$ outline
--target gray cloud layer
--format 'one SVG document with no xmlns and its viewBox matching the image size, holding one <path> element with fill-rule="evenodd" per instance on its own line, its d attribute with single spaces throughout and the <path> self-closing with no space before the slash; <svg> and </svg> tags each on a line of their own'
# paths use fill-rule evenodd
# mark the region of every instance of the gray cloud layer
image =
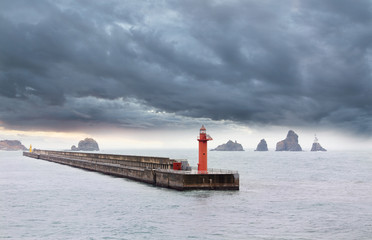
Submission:
<svg viewBox="0 0 372 240">
<path fill-rule="evenodd" d="M 9 128 L 38 129 L 73 129 L 87 123 L 116 125 L 132 127 L 140 120 L 143 127 L 155 127 L 168 124 L 172 121 L 182 121 L 182 116 L 190 118 L 209 118 L 215 120 L 231 120 L 245 124 L 308 125 L 334 126 L 358 132 L 372 134 L 372 82 L 371 78 L 372 56 L 372 5 L 370 0 L 256 1 L 108 1 L 70 1 L 66 0 L 10 1 L 4 0 L 0 4 L 0 123 Z M 148 117 L 150 113 L 157 114 L 154 110 L 173 114 L 163 114 L 161 118 Z"/>
</svg>

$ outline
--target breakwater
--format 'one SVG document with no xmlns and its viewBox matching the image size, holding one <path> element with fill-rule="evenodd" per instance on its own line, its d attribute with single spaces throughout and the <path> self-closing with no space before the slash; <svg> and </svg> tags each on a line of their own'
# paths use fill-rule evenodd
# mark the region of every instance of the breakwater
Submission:
<svg viewBox="0 0 372 240">
<path fill-rule="evenodd" d="M 199 171 L 191 169 L 185 170 L 174 170 L 173 166 L 180 162 L 176 160 L 167 158 L 156 157 L 121 155 L 92 153 L 61 151 L 35 150 L 32 152 L 23 152 L 24 156 L 48 161 L 110 175 L 127 178 L 155 185 L 156 186 L 182 190 L 204 189 L 207 190 L 239 190 L 239 175 L 236 171 L 220 170 L 216 170 L 208 169 L 208 171 Z"/>
</svg>

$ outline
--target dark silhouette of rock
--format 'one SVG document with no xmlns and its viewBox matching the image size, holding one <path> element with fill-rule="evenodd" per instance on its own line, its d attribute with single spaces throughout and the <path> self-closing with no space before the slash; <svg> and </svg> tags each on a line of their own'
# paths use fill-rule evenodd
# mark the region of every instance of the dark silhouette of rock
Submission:
<svg viewBox="0 0 372 240">
<path fill-rule="evenodd" d="M 322 147 L 318 141 L 318 138 L 315 136 L 314 142 L 312 146 L 311 151 L 328 151 Z"/>
<path fill-rule="evenodd" d="M 99 147 L 97 142 L 94 139 L 90 138 L 86 138 L 83 140 L 79 141 L 78 146 L 77 148 L 74 144 L 71 148 L 72 151 L 99 151 Z"/>
<path fill-rule="evenodd" d="M 257 146 L 256 150 L 254 151 L 268 151 L 267 143 L 266 143 L 265 139 L 262 139 Z"/>
<path fill-rule="evenodd" d="M 0 143 L 0 150 L 13 151 L 23 150 L 23 151 L 28 149 L 19 141 L 17 140 L 1 140 Z"/>
<path fill-rule="evenodd" d="M 283 140 L 277 143 L 276 147 L 276 151 L 302 151 L 302 149 L 300 145 L 298 143 L 298 136 L 293 130 L 289 130 L 286 139 Z"/>
<path fill-rule="evenodd" d="M 313 143 L 311 150 L 312 151 L 328 151 L 322 147 L 319 143 Z"/>
<path fill-rule="evenodd" d="M 237 143 L 236 141 L 234 142 L 230 140 L 227 143 L 220 145 L 216 148 L 211 150 L 212 151 L 244 151 L 244 150 L 241 144 Z"/>
</svg>

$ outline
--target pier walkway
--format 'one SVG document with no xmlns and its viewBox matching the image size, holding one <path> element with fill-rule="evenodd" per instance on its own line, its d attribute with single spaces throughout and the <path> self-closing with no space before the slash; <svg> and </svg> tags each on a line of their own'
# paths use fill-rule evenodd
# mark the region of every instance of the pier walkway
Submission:
<svg viewBox="0 0 372 240">
<path fill-rule="evenodd" d="M 32 152 L 23 152 L 23 155 L 29 157 L 57 163 L 110 175 L 127 178 L 155 185 L 156 186 L 170 188 L 180 190 L 207 189 L 205 190 L 239 190 L 239 175 L 237 171 L 211 169 L 201 172 L 194 169 L 188 171 L 178 170 L 173 170 L 173 165 L 177 160 L 167 158 L 157 157 L 122 155 L 91 153 L 80 152 L 60 151 L 36 150 Z"/>
</svg>

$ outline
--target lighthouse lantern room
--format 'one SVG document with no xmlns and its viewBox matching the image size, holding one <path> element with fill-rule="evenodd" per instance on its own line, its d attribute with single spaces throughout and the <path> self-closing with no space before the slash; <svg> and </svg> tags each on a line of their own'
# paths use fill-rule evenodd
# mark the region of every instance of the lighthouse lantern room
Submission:
<svg viewBox="0 0 372 240">
<path fill-rule="evenodd" d="M 207 171 L 207 141 L 212 140 L 214 140 L 207 134 L 206 133 L 206 129 L 203 124 L 200 130 L 200 134 L 197 140 L 199 141 L 199 156 L 198 171 L 205 172 Z"/>
</svg>

